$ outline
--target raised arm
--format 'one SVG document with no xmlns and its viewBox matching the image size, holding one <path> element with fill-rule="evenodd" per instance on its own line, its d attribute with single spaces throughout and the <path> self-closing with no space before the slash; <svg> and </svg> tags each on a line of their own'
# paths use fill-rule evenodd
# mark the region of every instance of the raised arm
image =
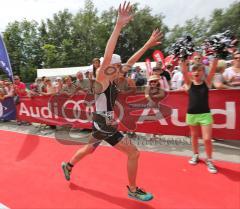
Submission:
<svg viewBox="0 0 240 209">
<path fill-rule="evenodd" d="M 160 44 L 161 42 L 161 40 L 163 36 L 161 32 L 157 29 L 153 31 L 152 34 L 149 39 L 144 45 L 142 48 L 141 48 L 132 56 L 130 58 L 127 62 L 127 65 L 130 66 L 134 65 L 148 49 L 152 47 Z"/>
<path fill-rule="evenodd" d="M 211 86 L 212 80 L 215 74 L 216 68 L 217 68 L 218 60 L 219 59 L 215 58 L 212 63 L 210 69 L 210 71 L 207 77 L 206 81 L 208 86 Z"/>
<path fill-rule="evenodd" d="M 186 60 L 182 60 L 180 66 L 181 66 L 181 70 L 183 75 L 184 81 L 185 84 L 189 87 L 191 83 L 191 81 L 189 77 L 188 70 L 188 68 Z"/>
<path fill-rule="evenodd" d="M 118 15 L 116 23 L 113 31 L 108 41 L 105 49 L 104 58 L 100 68 L 98 69 L 97 76 L 97 80 L 99 80 L 99 81 L 105 78 L 104 73 L 104 69 L 109 66 L 111 61 L 112 55 L 115 49 L 118 38 L 123 27 L 133 18 L 132 11 L 132 7 L 129 1 L 126 5 L 126 0 L 123 5 L 122 7 L 121 3 L 118 10 Z"/>
</svg>

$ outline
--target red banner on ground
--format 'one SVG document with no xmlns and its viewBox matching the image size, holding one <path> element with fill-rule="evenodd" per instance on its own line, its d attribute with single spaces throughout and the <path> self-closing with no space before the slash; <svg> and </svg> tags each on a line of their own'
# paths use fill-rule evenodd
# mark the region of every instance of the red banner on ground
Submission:
<svg viewBox="0 0 240 209">
<path fill-rule="evenodd" d="M 189 136 L 189 129 L 185 122 L 185 118 L 188 101 L 188 95 L 184 92 L 176 92 L 172 91 L 160 102 L 158 108 L 151 108 L 147 105 L 147 101 L 143 94 L 131 95 L 119 95 L 116 105 L 116 109 L 115 111 L 117 120 L 119 123 L 119 130 L 127 130 L 146 133 L 169 135 L 176 135 Z M 94 101 L 92 96 L 87 96 L 82 95 L 73 97 L 59 96 L 55 96 L 51 97 L 43 96 L 28 98 L 27 97 L 21 98 L 21 101 L 17 108 L 17 114 L 19 119 L 25 121 L 41 123 L 51 125 L 57 125 L 61 126 L 66 125 L 72 126 L 76 128 L 91 128 L 91 114 L 94 110 Z M 226 139 L 240 139 L 240 90 L 210 90 L 210 107 L 214 118 L 213 131 L 213 138 Z"/>
</svg>

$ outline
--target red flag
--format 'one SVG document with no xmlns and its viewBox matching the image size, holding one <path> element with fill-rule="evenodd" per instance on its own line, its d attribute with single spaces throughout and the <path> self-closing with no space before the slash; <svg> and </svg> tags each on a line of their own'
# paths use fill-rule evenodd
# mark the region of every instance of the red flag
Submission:
<svg viewBox="0 0 240 209">
<path fill-rule="evenodd" d="M 175 56 L 174 55 L 170 55 L 165 58 L 165 63 L 171 63 L 173 66 L 174 67 L 178 65 L 178 59 L 173 57 Z"/>
<path fill-rule="evenodd" d="M 165 62 L 163 53 L 159 50 L 155 50 L 153 53 L 153 55 L 152 55 L 155 61 L 157 62 L 161 61 L 162 63 L 162 67 L 165 68 Z"/>
<path fill-rule="evenodd" d="M 145 61 L 146 67 L 147 77 L 151 75 L 152 73 L 151 61 L 148 57 Z"/>
</svg>

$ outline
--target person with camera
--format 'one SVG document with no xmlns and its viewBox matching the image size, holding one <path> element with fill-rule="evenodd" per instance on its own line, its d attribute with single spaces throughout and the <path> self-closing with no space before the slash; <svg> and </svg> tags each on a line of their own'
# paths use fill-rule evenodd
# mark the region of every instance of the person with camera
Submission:
<svg viewBox="0 0 240 209">
<path fill-rule="evenodd" d="M 153 73 L 151 74 L 156 75 L 159 77 L 159 81 L 161 85 L 161 86 L 164 90 L 169 91 L 170 89 L 170 84 L 169 84 L 171 80 L 171 76 L 170 76 L 169 72 L 166 71 L 161 68 L 159 62 L 157 62 L 156 65 L 156 67 L 153 67 Z"/>
</svg>

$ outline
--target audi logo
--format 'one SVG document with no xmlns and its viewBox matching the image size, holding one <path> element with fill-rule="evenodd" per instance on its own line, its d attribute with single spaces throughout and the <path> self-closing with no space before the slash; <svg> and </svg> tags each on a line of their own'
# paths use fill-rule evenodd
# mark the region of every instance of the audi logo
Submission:
<svg viewBox="0 0 240 209">
<path fill-rule="evenodd" d="M 92 112 L 94 112 L 95 106 L 94 100 L 90 101 L 81 100 L 77 101 L 72 100 L 68 100 L 61 106 L 63 107 L 60 108 L 63 118 L 69 122 L 74 122 L 87 123 L 91 121 L 92 121 Z M 119 122 L 123 119 L 124 113 L 124 109 L 122 105 L 121 105 L 117 100 L 115 104 L 118 109 L 119 107 L 119 115 L 115 115 L 115 118 L 117 122 Z M 69 113 L 71 113 L 71 118 L 69 117 Z"/>
</svg>

